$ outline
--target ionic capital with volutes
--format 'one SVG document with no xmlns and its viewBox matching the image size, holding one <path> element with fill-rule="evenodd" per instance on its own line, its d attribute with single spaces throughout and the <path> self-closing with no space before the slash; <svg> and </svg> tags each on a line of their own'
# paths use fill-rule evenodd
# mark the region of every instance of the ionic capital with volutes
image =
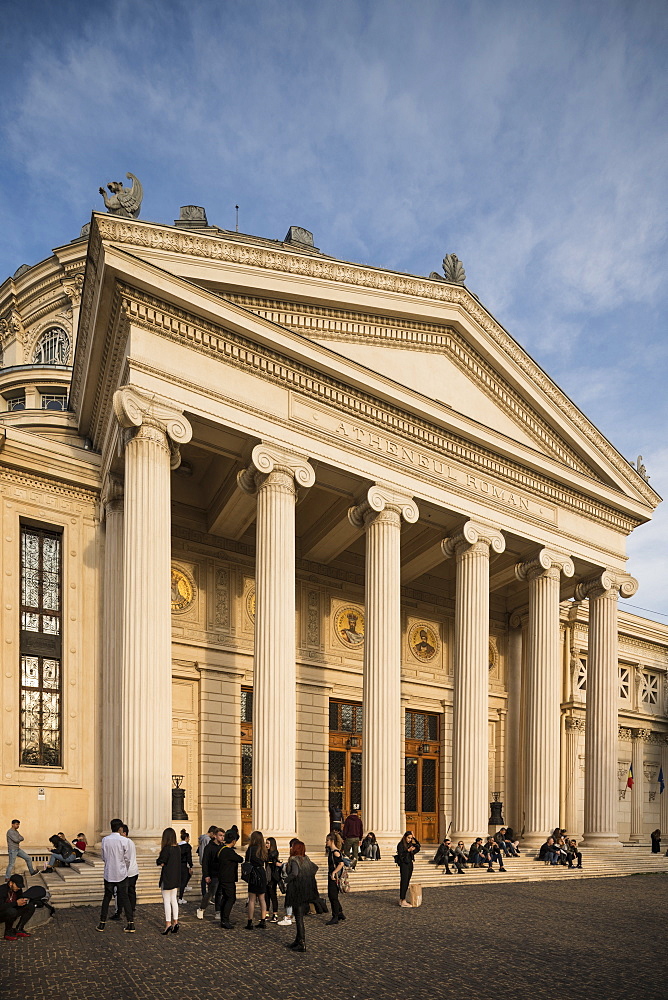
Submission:
<svg viewBox="0 0 668 1000">
<path fill-rule="evenodd" d="M 183 411 L 171 405 L 155 395 L 146 394 L 130 386 L 123 386 L 113 394 L 113 409 L 118 422 L 123 429 L 136 432 L 134 436 L 150 438 L 170 452 L 170 468 L 176 469 L 181 462 L 179 447 L 192 439 L 192 428 Z"/>
<path fill-rule="evenodd" d="M 240 489 L 253 496 L 266 481 L 268 476 L 273 475 L 277 485 L 282 485 L 296 493 L 296 487 L 310 488 L 315 482 L 315 472 L 308 459 L 300 454 L 262 442 L 253 448 L 250 465 L 237 474 L 237 483 Z"/>
<path fill-rule="evenodd" d="M 384 484 L 377 483 L 369 488 L 363 500 L 356 506 L 350 508 L 348 512 L 348 519 L 355 528 L 362 530 L 384 513 L 392 515 L 400 521 L 402 519 L 409 523 L 415 523 L 419 517 L 419 511 L 414 499 L 411 495 Z"/>
<path fill-rule="evenodd" d="M 616 600 L 617 595 L 628 599 L 636 594 L 639 585 L 637 580 L 628 574 L 621 573 L 609 569 L 598 573 L 580 582 L 577 586 L 575 592 L 575 598 L 579 601 L 589 598 L 595 598 L 608 596 Z"/>
<path fill-rule="evenodd" d="M 566 554 L 543 547 L 534 558 L 525 562 L 516 564 L 515 569 L 516 578 L 521 581 L 535 579 L 542 576 L 548 576 L 557 578 L 561 575 L 571 578 L 574 574 L 575 569 L 572 559 Z"/>
<path fill-rule="evenodd" d="M 468 520 L 452 535 L 442 541 L 441 546 L 443 555 L 447 558 L 477 546 L 481 546 L 487 552 L 490 548 L 497 554 L 503 553 L 506 545 L 504 536 L 499 530 L 490 525 L 472 520 Z"/>
</svg>

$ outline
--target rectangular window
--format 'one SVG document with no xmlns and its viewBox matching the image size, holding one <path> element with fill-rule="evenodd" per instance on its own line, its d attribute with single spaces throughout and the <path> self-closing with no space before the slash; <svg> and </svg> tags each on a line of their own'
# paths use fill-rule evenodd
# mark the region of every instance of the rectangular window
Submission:
<svg viewBox="0 0 668 1000">
<path fill-rule="evenodd" d="M 405 715 L 405 735 L 406 739 L 437 741 L 439 737 L 438 732 L 438 716 L 434 714 L 421 713 L 410 710 L 406 710 Z"/>
<path fill-rule="evenodd" d="M 21 667 L 20 688 L 20 764 L 44 767 L 62 767 L 62 746 L 61 606 L 62 538 L 61 533 L 24 525 L 21 530 L 20 592 L 21 603 L 20 658 Z"/>
<path fill-rule="evenodd" d="M 68 402 L 67 394 L 59 393 L 41 393 L 41 408 L 51 410 L 67 410 Z"/>
<path fill-rule="evenodd" d="M 586 692 L 587 682 L 587 661 L 583 658 L 579 658 L 576 680 L 577 689 L 583 692 Z"/>
<path fill-rule="evenodd" d="M 329 710 L 329 727 L 330 731 L 352 734 L 362 733 L 362 706 L 358 704 L 345 703 L 330 701 Z"/>
<path fill-rule="evenodd" d="M 628 700 L 630 691 L 630 671 L 628 667 L 623 666 L 619 666 L 619 698 L 623 700 Z"/>
<path fill-rule="evenodd" d="M 658 701 L 658 675 L 645 670 L 642 673 L 642 702 L 649 705 L 656 705 Z"/>
<path fill-rule="evenodd" d="M 241 723 L 252 723 L 253 703 L 253 694 L 252 690 L 246 689 L 242 689 L 241 694 Z"/>
</svg>

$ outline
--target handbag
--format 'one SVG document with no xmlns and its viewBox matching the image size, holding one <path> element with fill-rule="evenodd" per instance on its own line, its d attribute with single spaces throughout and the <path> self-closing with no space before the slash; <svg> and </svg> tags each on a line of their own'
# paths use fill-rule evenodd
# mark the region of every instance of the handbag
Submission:
<svg viewBox="0 0 668 1000">
<path fill-rule="evenodd" d="M 250 882 L 253 870 L 252 864 L 248 861 L 244 861 L 241 865 L 240 870 L 240 876 L 242 880 L 248 883 Z"/>
<path fill-rule="evenodd" d="M 320 895 L 314 902 L 314 906 L 317 914 L 323 914 L 329 912 L 326 900 Z"/>
</svg>

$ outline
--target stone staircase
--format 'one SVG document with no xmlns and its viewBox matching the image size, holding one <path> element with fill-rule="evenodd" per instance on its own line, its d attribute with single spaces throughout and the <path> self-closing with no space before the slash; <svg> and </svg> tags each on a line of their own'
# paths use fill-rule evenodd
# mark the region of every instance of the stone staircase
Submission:
<svg viewBox="0 0 668 1000">
<path fill-rule="evenodd" d="M 429 888 L 455 885 L 488 884 L 602 877 L 617 877 L 640 873 L 668 873 L 668 858 L 664 854 L 652 855 L 647 847 L 625 847 L 622 851 L 584 851 L 583 870 L 569 870 L 561 866 L 549 866 L 535 860 L 534 852 L 505 860 L 506 873 L 499 873 L 495 864 L 495 875 L 488 874 L 486 869 L 468 869 L 461 875 L 446 875 L 443 868 L 429 863 L 436 850 L 436 845 L 425 845 L 415 860 L 413 881 Z M 50 890 L 52 905 L 58 908 L 100 904 L 103 895 L 102 858 L 87 852 L 84 862 L 68 868 L 56 868 L 53 873 L 41 873 L 31 878 L 26 875 L 28 884 L 43 884 Z M 350 878 L 352 892 L 388 890 L 398 891 L 399 872 L 391 856 L 378 861 L 360 861 Z M 138 903 L 161 903 L 155 858 L 138 858 L 140 873 L 137 885 Z M 324 850 L 309 851 L 309 856 L 319 867 L 317 881 L 323 895 L 327 893 L 327 862 Z M 200 869 L 195 855 L 195 868 L 186 895 L 189 912 L 194 912 L 199 897 Z"/>
</svg>

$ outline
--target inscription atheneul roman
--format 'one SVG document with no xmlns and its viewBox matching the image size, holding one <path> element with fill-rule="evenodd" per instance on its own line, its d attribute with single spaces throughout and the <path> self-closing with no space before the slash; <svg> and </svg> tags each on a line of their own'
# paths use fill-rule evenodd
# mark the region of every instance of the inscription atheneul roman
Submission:
<svg viewBox="0 0 668 1000">
<path fill-rule="evenodd" d="M 342 420 L 339 414 L 313 404 L 292 394 L 291 398 L 290 411 L 292 418 L 301 423 L 316 427 L 333 437 L 351 442 L 371 452 L 380 453 L 403 464 L 420 470 L 458 490 L 476 494 L 498 505 L 514 509 L 552 523 L 557 523 L 557 509 L 487 476 L 475 473 L 427 450 L 408 445 L 397 439 L 378 432 L 361 423 Z"/>
</svg>

